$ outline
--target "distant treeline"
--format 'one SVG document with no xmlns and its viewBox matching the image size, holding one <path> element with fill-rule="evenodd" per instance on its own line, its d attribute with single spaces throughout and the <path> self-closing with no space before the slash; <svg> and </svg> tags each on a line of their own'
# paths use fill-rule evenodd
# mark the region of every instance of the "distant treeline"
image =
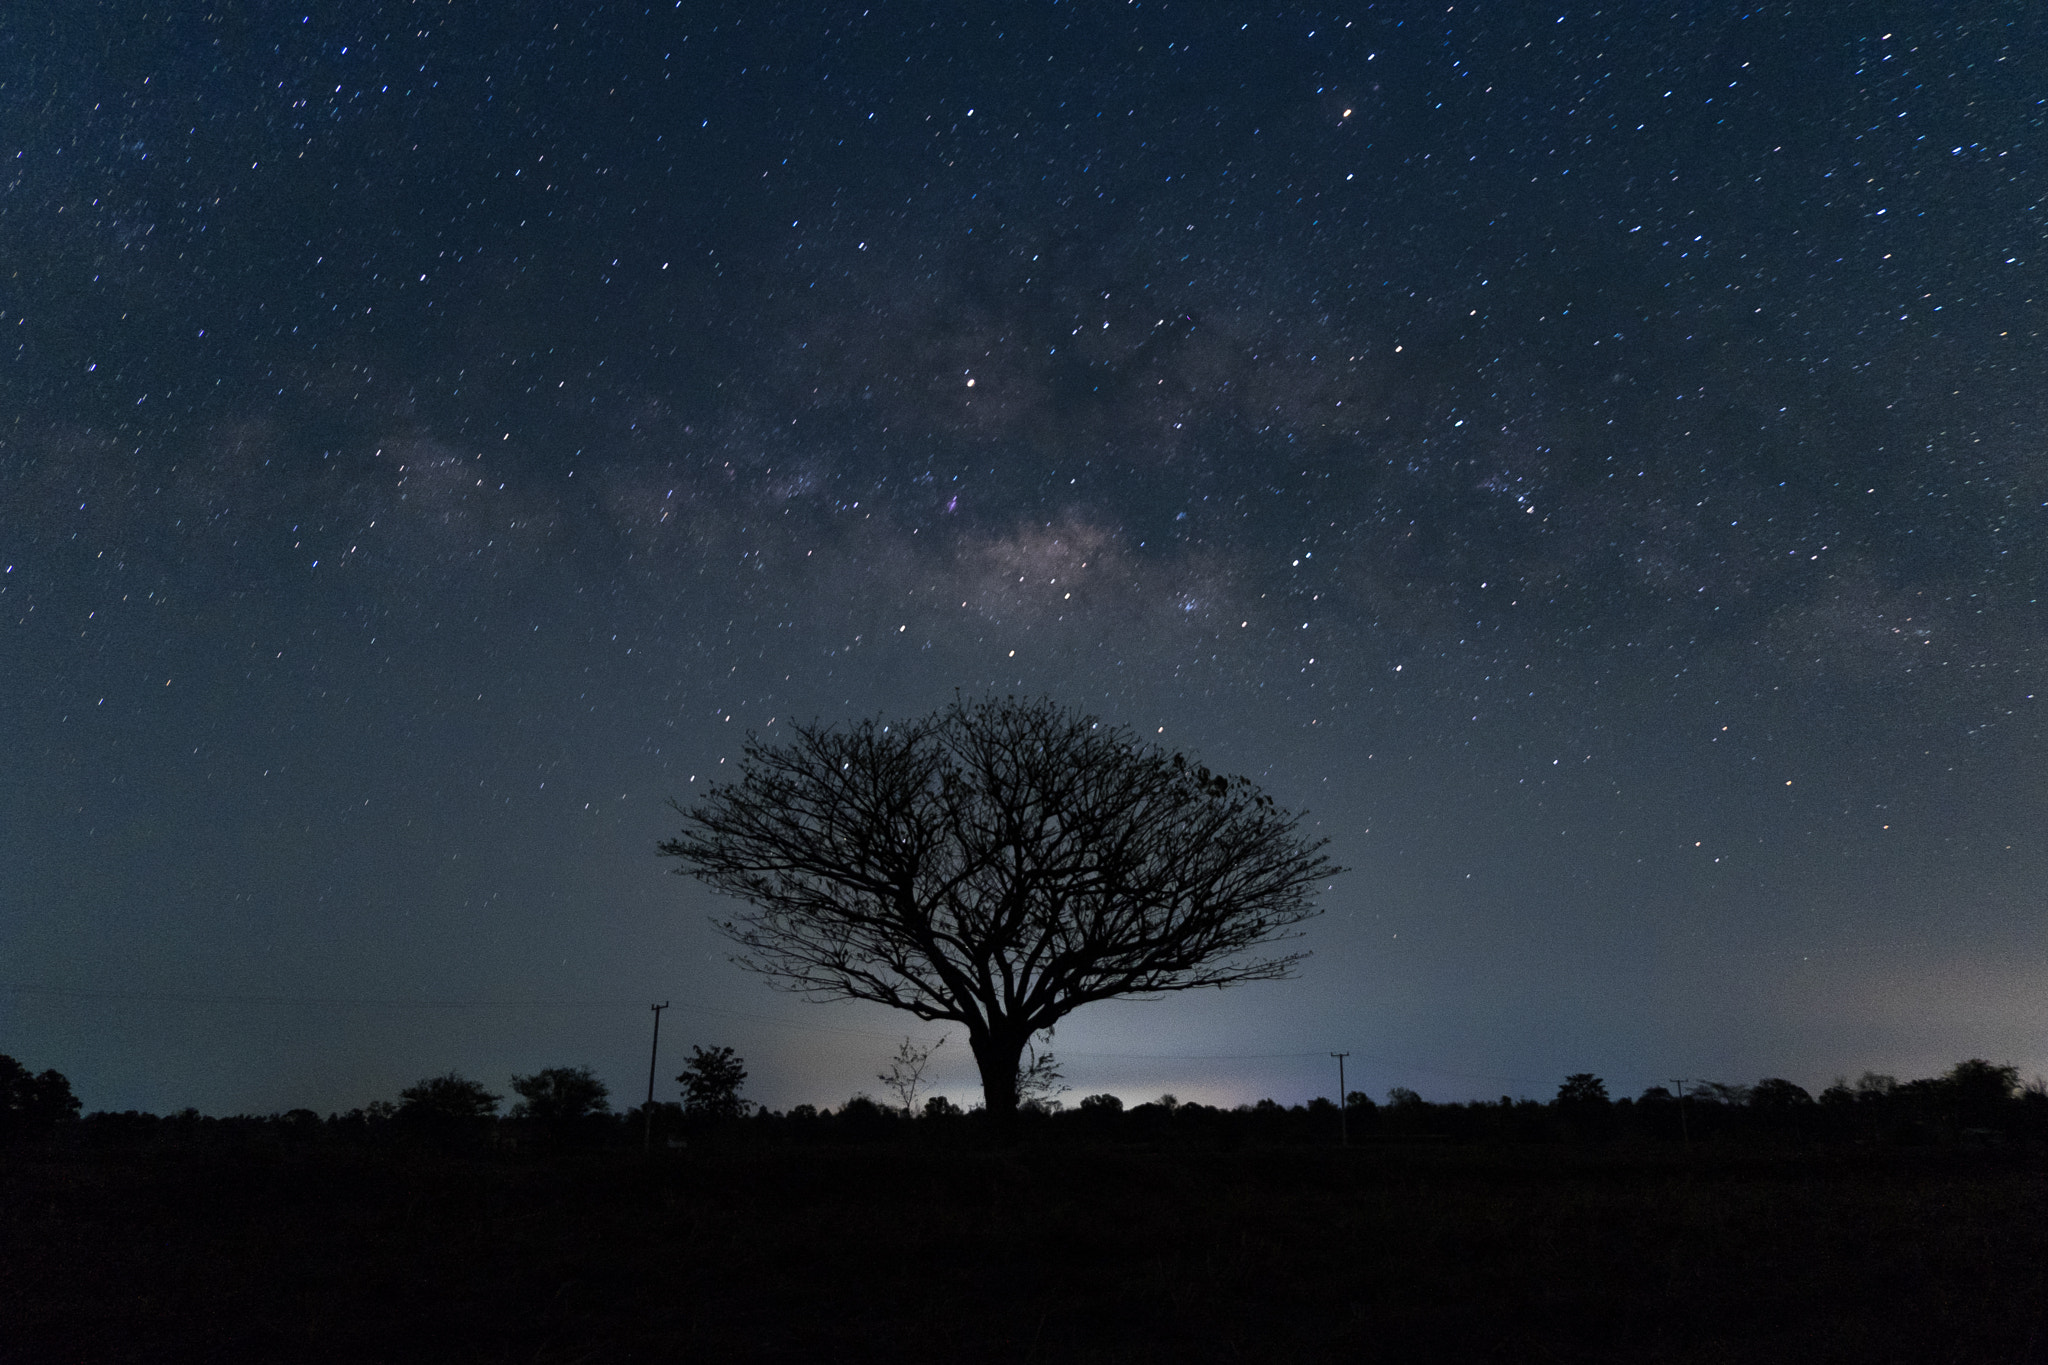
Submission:
<svg viewBox="0 0 2048 1365">
<path fill-rule="evenodd" d="M 1611 1098 L 1602 1079 L 1587 1072 L 1565 1078 L 1554 1098 L 1435 1103 L 1397 1087 L 1382 1102 L 1354 1090 L 1342 1109 L 1327 1097 L 1288 1107 L 1270 1099 L 1226 1109 L 1178 1100 L 1170 1094 L 1129 1108 L 1113 1094 L 1090 1095 L 1073 1104 L 1043 1096 L 1028 1104 L 1012 1137 L 1033 1141 L 1237 1144 L 1509 1143 L 1704 1143 L 1767 1142 L 1996 1145 L 2048 1141 L 2048 1090 L 2039 1079 L 2022 1086 L 2016 1068 L 1972 1058 L 1935 1077 L 1902 1082 L 1876 1072 L 1829 1086 L 1817 1096 L 1781 1077 L 1744 1085 L 1699 1081 L 1650 1088 L 1637 1097 Z M 612 1111 L 605 1086 L 586 1068 L 555 1068 L 511 1081 L 521 1100 L 500 1116 L 500 1096 L 457 1074 L 425 1079 L 391 1100 L 324 1117 L 306 1108 L 265 1116 L 208 1117 L 190 1109 L 164 1116 L 131 1111 L 81 1114 L 65 1078 L 53 1070 L 34 1076 L 12 1059 L 0 1056 L 0 1142 L 37 1139 L 73 1145 L 292 1143 L 429 1145 L 515 1153 L 573 1148 L 833 1144 L 899 1141 L 974 1142 L 985 1126 L 982 1114 L 934 1095 L 914 1110 L 859 1094 L 835 1108 L 802 1104 L 782 1112 L 750 1104 L 737 1093 L 746 1073 L 730 1049 L 698 1050 L 682 1081 L 686 1101 Z"/>
</svg>

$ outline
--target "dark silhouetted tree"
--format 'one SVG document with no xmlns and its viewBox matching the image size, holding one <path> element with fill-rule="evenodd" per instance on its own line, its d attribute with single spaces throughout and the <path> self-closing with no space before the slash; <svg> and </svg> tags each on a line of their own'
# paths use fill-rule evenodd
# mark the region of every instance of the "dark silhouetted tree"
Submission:
<svg viewBox="0 0 2048 1365">
<path fill-rule="evenodd" d="M 1820 1112 L 1810 1093 L 1795 1083 L 1780 1077 L 1769 1077 L 1759 1081 L 1748 1090 L 1747 1104 L 1757 1126 L 1763 1131 L 1784 1135 L 1808 1129 Z"/>
<path fill-rule="evenodd" d="M 1773 1077 L 1761 1080 L 1749 1090 L 1748 1103 L 1753 1108 L 1770 1111 L 1785 1111 L 1813 1103 L 1812 1096 L 1805 1089 L 1786 1079 Z"/>
<path fill-rule="evenodd" d="M 1944 1074 L 1941 1081 L 1955 1110 L 1957 1121 L 1965 1127 L 1987 1127 L 1996 1126 L 2009 1101 L 2020 1093 L 2019 1069 L 2011 1065 L 1995 1065 L 1983 1059 L 1970 1059 L 1957 1064 Z"/>
<path fill-rule="evenodd" d="M 1555 1110 L 1567 1137 L 1581 1139 L 1597 1138 L 1610 1134 L 1614 1125 L 1615 1109 L 1602 1079 L 1591 1073 L 1573 1073 L 1560 1085 L 1555 1102 Z"/>
<path fill-rule="evenodd" d="M 522 1099 L 513 1109 L 510 1117 L 531 1121 L 544 1127 L 563 1128 L 579 1124 L 592 1117 L 609 1112 L 608 1087 L 587 1067 L 545 1069 L 533 1075 L 511 1077 L 511 1087 Z"/>
<path fill-rule="evenodd" d="M 1611 1102 L 1604 1083 L 1600 1077 L 1591 1073 L 1576 1073 L 1567 1077 L 1558 1090 L 1556 1101 L 1561 1108 L 1576 1109 L 1586 1109 L 1606 1106 Z"/>
<path fill-rule="evenodd" d="M 0 1143 L 45 1134 L 59 1125 L 78 1118 L 80 1107 L 65 1076 L 52 1068 L 35 1075 L 11 1056 L 0 1055 Z"/>
<path fill-rule="evenodd" d="M 482 1138 L 495 1116 L 501 1097 L 488 1091 L 479 1083 L 451 1072 L 443 1076 L 427 1078 L 400 1092 L 400 1103 L 393 1117 L 402 1128 L 440 1141 L 461 1143 Z"/>
<path fill-rule="evenodd" d="M 683 1088 L 685 1113 L 698 1118 L 723 1119 L 736 1118 L 745 1115 L 747 1104 L 740 1096 L 740 1089 L 748 1074 L 742 1062 L 731 1047 L 719 1047 L 708 1050 L 693 1045 L 690 1059 L 677 1079 Z"/>
<path fill-rule="evenodd" d="M 443 1076 L 427 1078 L 400 1092 L 399 1115 L 461 1121 L 475 1121 L 494 1117 L 502 1097 L 489 1092 L 479 1083 L 451 1072 Z"/>
<path fill-rule="evenodd" d="M 847 1131 L 857 1134 L 871 1134 L 877 1132 L 895 1116 L 864 1092 L 850 1098 L 840 1106 L 835 1117 L 840 1126 Z"/>
<path fill-rule="evenodd" d="M 718 926 L 743 949 L 735 961 L 799 993 L 882 1002 L 924 1019 L 965 1025 L 990 1116 L 1003 1123 L 1018 1109 L 1021 1060 L 1030 1040 L 1076 1008 L 1096 1001 L 1286 977 L 1303 954 L 1257 954 L 1315 913 L 1311 893 L 1337 871 L 1300 832 L 1298 816 L 1280 809 L 1247 780 L 1223 778 L 1047 700 L 957 703 L 910 723 L 796 727 L 783 746 L 749 738 L 737 777 L 685 810 L 682 834 L 659 845 L 687 873 L 755 908 Z"/>
<path fill-rule="evenodd" d="M 1748 1104 L 1750 1092 L 1749 1087 L 1737 1084 L 1709 1081 L 1693 1082 L 1689 1097 L 1702 1103 L 1738 1107 Z"/>
<path fill-rule="evenodd" d="M 2013 1097 L 2020 1090 L 2019 1069 L 2012 1065 L 1995 1065 L 1983 1059 L 1972 1059 L 1955 1064 L 1942 1078 L 1960 1100 L 1996 1105 Z"/>
</svg>

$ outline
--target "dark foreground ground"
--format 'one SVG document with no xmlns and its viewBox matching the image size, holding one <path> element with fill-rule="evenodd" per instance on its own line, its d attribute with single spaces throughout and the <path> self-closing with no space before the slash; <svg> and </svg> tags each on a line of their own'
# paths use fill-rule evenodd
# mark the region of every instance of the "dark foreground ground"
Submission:
<svg viewBox="0 0 2048 1365">
<path fill-rule="evenodd" d="M 1121 1361 L 1306 1360 L 1967 1362 L 2048 1360 L 2048 1165 L 2038 1152 L 1913 1150 L 1776 1153 L 1572 1148 L 1102 1149 L 937 1150 L 882 1146 L 504 1158 L 361 1149 L 0 1153 L 0 1360 L 13 1361 Z"/>
</svg>

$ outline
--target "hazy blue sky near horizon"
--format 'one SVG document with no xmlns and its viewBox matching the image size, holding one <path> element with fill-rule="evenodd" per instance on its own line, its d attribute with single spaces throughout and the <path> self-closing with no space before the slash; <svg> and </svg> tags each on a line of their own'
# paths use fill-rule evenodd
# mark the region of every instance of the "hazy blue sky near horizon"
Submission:
<svg viewBox="0 0 2048 1365">
<path fill-rule="evenodd" d="M 772 1106 L 870 1093 L 896 1037 L 939 1031 L 875 1008 L 793 1001 L 727 965 L 710 895 L 654 855 L 684 800 L 792 720 L 913 715 L 965 693 L 1046 694 L 1265 785 L 1344 863 L 1298 981 L 1083 1010 L 1054 1039 L 1074 1091 L 1229 1101 L 1332 1093 L 1341 1048 L 1355 1089 L 1543 1097 L 1584 1069 L 1626 1094 L 1667 1078 L 1929 1074 L 1967 1055 L 2048 1070 L 2048 786 L 2041 718 L 2048 499 L 2044 349 L 2048 15 L 2032 3 L 1244 6 L 1028 2 L 1010 6 L 493 3 L 149 6 L 12 4 L 0 19 L 0 1013 L 0 1051 L 69 1075 L 88 1108 L 348 1109 L 450 1068 L 481 1078 L 589 1063 L 630 1103 L 645 1089 L 650 1002 L 666 1000 L 662 1094 L 689 1044 L 736 1046 Z M 961 1037 L 940 1052 L 942 1090 L 971 1098 L 972 1061 Z"/>
</svg>

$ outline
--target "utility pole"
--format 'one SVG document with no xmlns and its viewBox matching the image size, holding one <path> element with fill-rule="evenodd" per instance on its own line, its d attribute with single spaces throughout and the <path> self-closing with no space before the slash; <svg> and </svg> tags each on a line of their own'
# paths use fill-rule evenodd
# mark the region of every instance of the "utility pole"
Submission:
<svg viewBox="0 0 2048 1365">
<path fill-rule="evenodd" d="M 644 1113 L 643 1151 L 651 1151 L 651 1136 L 656 1072 L 658 1055 L 659 1026 L 661 1012 L 670 1006 L 668 1001 L 658 1005 L 650 1005 L 654 1014 L 653 1039 L 650 1056 L 650 1066 L 647 1097 Z"/>
<path fill-rule="evenodd" d="M 1349 1055 L 1348 1051 L 1329 1053 L 1339 1062 L 1339 1076 L 1340 1080 L 1338 1103 L 1340 1114 L 1340 1140 L 1342 1146 L 1348 1147 L 1348 1098 L 1345 1086 L 1345 1074 L 1344 1061 Z"/>
<path fill-rule="evenodd" d="M 1683 1140 L 1688 1151 L 1690 1146 L 1689 1126 L 1685 1104 L 1685 1090 L 1686 1078 L 1669 1078 L 1678 1087 L 1677 1095 L 1681 1119 L 1681 1128 Z"/>
</svg>

